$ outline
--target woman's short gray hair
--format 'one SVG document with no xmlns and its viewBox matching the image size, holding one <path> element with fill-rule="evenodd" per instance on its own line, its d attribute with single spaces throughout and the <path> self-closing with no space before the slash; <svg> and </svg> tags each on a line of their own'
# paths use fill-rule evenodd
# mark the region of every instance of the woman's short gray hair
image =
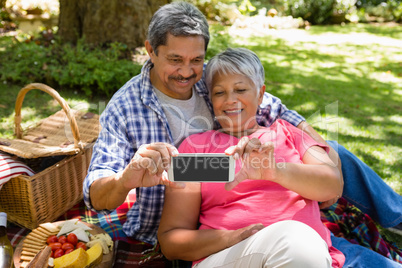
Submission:
<svg viewBox="0 0 402 268">
<path fill-rule="evenodd" d="M 203 37 L 205 41 L 205 52 L 207 49 L 210 37 L 209 34 L 209 26 L 205 17 L 198 8 L 191 4 L 186 2 L 172 2 L 174 3 L 167 4 L 158 9 L 153 16 L 148 27 L 148 34 L 147 38 L 156 54 L 159 52 L 157 50 L 159 46 L 166 45 L 168 33 L 172 34 L 174 36 L 193 36 L 198 35 Z"/>
<path fill-rule="evenodd" d="M 261 62 L 257 55 L 253 52 L 245 48 L 228 48 L 227 50 L 216 55 L 210 59 L 205 69 L 206 82 L 207 86 L 211 91 L 213 78 L 216 73 L 219 73 L 224 75 L 229 74 L 238 74 L 243 75 L 249 77 L 256 87 L 257 90 L 261 88 L 264 84 L 265 78 L 265 72 Z"/>
</svg>

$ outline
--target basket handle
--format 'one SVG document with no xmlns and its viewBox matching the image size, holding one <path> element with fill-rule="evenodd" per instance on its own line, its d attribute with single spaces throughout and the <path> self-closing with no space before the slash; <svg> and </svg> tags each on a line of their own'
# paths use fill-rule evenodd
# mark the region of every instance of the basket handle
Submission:
<svg viewBox="0 0 402 268">
<path fill-rule="evenodd" d="M 31 83 L 22 88 L 18 94 L 16 101 L 15 108 L 15 133 L 17 138 L 20 139 L 22 138 L 22 133 L 21 120 L 22 122 L 21 114 L 21 110 L 23 101 L 26 93 L 33 89 L 38 89 L 49 94 L 60 104 L 63 109 L 69 120 L 71 130 L 73 135 L 74 141 L 74 146 L 82 151 L 83 151 L 83 147 L 81 141 L 78 126 L 76 120 L 69 107 L 66 101 L 61 97 L 57 91 L 50 87 L 44 84 L 40 83 Z"/>
</svg>

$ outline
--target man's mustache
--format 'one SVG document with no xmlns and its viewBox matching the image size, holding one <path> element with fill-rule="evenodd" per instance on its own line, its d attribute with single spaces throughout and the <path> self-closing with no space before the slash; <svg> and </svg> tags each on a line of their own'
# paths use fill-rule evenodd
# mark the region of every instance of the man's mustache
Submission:
<svg viewBox="0 0 402 268">
<path fill-rule="evenodd" d="M 169 79 L 182 80 L 189 80 L 193 78 L 196 78 L 196 74 L 194 74 L 188 77 L 178 76 L 169 76 Z"/>
</svg>

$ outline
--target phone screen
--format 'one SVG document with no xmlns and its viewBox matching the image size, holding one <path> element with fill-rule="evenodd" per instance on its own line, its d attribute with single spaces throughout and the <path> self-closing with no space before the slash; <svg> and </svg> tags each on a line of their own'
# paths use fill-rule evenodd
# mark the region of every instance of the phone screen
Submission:
<svg viewBox="0 0 402 268">
<path fill-rule="evenodd" d="M 174 181 L 179 181 L 196 182 L 200 181 L 205 182 L 230 182 L 230 156 L 188 156 L 184 157 L 180 155 L 172 158 L 173 173 L 174 177 Z"/>
</svg>

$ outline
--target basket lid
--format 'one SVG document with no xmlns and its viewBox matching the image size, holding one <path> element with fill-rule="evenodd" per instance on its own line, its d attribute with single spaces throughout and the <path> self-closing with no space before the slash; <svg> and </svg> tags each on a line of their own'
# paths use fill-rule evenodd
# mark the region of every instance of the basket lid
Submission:
<svg viewBox="0 0 402 268">
<path fill-rule="evenodd" d="M 0 150 L 24 158 L 33 158 L 62 155 L 72 155 L 84 151 L 86 144 L 94 142 L 98 136 L 99 130 L 99 115 L 72 110 L 56 90 L 44 84 L 38 83 L 31 83 L 22 88 L 18 94 L 15 106 L 15 129 L 16 139 L 10 140 L 4 139 L 0 139 Z M 24 136 L 21 126 L 21 109 L 25 94 L 34 89 L 38 89 L 52 96 L 61 106 L 62 110 L 43 120 L 33 128 L 28 129 Z"/>
<path fill-rule="evenodd" d="M 33 158 L 62 155 L 73 155 L 79 153 L 87 145 L 94 142 L 97 138 L 100 130 L 99 119 L 99 115 L 70 109 L 72 115 L 75 117 L 80 135 L 80 147 L 77 147 L 74 142 L 74 138 L 70 126 L 69 120 L 65 112 L 61 110 L 45 119 L 33 127 L 28 129 L 20 139 L 8 139 L 0 138 L 0 150 L 23 158 Z"/>
</svg>

